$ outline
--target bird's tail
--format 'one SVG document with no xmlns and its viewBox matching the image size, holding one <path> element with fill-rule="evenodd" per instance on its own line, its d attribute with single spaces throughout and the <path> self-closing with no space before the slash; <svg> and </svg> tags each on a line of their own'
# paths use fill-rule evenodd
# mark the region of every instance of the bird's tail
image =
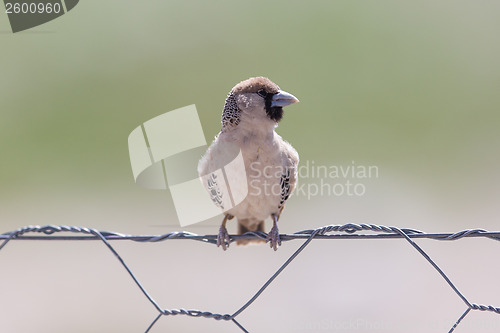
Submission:
<svg viewBox="0 0 500 333">
<path fill-rule="evenodd" d="M 256 223 L 250 223 L 250 221 L 246 219 L 242 219 L 244 220 L 238 220 L 238 233 L 239 235 L 243 234 L 247 232 L 261 231 L 264 232 L 265 225 L 264 221 L 259 221 Z M 262 239 L 251 239 L 253 240 L 246 239 L 242 239 L 235 242 L 239 245 L 245 245 L 251 243 L 261 243 L 266 241 Z"/>
</svg>

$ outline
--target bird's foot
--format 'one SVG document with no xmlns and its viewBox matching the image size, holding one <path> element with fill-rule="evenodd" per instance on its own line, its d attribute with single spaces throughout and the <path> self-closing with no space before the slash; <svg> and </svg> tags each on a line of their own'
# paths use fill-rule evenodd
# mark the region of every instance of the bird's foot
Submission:
<svg viewBox="0 0 500 333">
<path fill-rule="evenodd" d="M 223 246 L 222 247 L 222 249 L 225 251 L 229 246 L 230 242 L 230 238 L 228 233 L 226 227 L 222 225 L 219 230 L 219 232 L 217 236 L 217 247 Z"/>
<path fill-rule="evenodd" d="M 274 225 L 268 234 L 267 238 L 266 239 L 266 243 L 269 242 L 270 242 L 270 247 L 274 249 L 275 252 L 280 245 L 281 247 L 281 240 L 279 235 L 279 231 L 277 225 Z"/>
</svg>

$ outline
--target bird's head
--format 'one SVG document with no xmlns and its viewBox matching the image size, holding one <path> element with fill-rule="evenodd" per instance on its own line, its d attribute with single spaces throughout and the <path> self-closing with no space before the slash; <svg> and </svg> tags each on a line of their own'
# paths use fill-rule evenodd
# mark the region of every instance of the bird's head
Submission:
<svg viewBox="0 0 500 333">
<path fill-rule="evenodd" d="M 291 94 L 281 90 L 278 86 L 266 77 L 254 77 L 241 82 L 233 87 L 226 100 L 222 116 L 222 129 L 237 127 L 240 122 L 251 123 L 257 126 L 264 126 L 269 125 L 274 128 L 283 116 L 283 107 L 300 101 Z"/>
</svg>

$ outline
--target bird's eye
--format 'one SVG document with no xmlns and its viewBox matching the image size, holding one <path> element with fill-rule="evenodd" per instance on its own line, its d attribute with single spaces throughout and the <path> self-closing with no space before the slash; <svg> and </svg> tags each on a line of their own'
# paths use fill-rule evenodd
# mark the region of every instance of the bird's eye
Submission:
<svg viewBox="0 0 500 333">
<path fill-rule="evenodd" d="M 263 89 L 262 89 L 258 91 L 257 94 L 262 97 L 265 98 L 267 97 L 268 93 Z"/>
</svg>

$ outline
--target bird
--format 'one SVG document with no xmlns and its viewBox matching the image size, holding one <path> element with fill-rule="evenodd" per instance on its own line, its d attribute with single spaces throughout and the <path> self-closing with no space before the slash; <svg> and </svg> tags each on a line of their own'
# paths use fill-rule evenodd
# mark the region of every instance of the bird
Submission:
<svg viewBox="0 0 500 333">
<path fill-rule="evenodd" d="M 235 216 L 238 221 L 238 234 L 265 230 L 264 220 L 271 217 L 273 225 L 265 241 L 270 243 L 270 247 L 276 251 L 281 242 L 277 223 L 287 200 L 297 185 L 299 156 L 296 150 L 275 131 L 284 113 L 283 107 L 299 102 L 295 96 L 283 90 L 268 78 L 262 77 L 252 77 L 235 85 L 228 94 L 223 107 L 221 122 L 221 130 L 200 160 L 198 166 L 199 175 L 214 204 L 223 210 L 224 217 L 217 236 L 217 245 L 225 251 L 231 242 L 225 224 Z M 226 179 L 231 191 L 236 192 L 235 187 L 245 187 L 249 191 L 242 201 L 229 208 L 224 203 L 226 192 L 221 191 L 223 179 L 214 172 L 235 156 L 234 150 L 240 151 L 244 166 L 244 172 L 232 173 L 232 179 Z M 260 239 L 251 240 L 239 239 L 237 244 L 264 241 Z"/>
</svg>

